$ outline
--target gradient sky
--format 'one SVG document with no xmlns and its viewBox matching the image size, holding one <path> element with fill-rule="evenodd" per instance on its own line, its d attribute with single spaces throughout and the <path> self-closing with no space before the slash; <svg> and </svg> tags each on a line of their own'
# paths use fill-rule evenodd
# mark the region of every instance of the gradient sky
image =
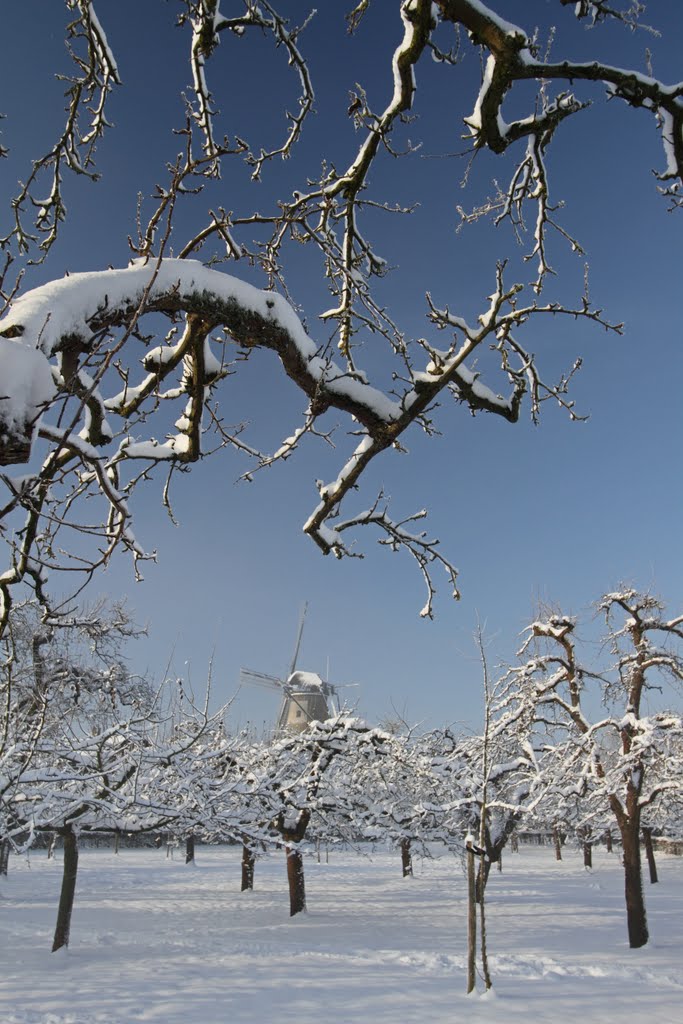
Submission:
<svg viewBox="0 0 683 1024">
<path fill-rule="evenodd" d="M 622 581 L 659 591 L 674 612 L 681 599 L 681 381 L 681 214 L 668 213 L 651 171 L 664 165 L 653 118 L 589 91 L 596 104 L 561 127 L 548 160 L 554 197 L 567 203 L 561 218 L 589 254 L 591 296 L 610 319 L 626 323 L 623 339 L 587 325 L 553 321 L 530 327 L 524 338 L 550 378 L 584 357 L 572 394 L 586 423 L 575 423 L 548 402 L 539 428 L 524 419 L 515 426 L 453 406 L 440 410 L 436 439 L 410 432 L 407 455 L 390 452 L 374 466 L 352 510 L 367 507 L 379 486 L 392 496 L 395 515 L 429 508 L 428 528 L 460 569 L 461 602 L 450 601 L 445 577 L 436 604 L 436 622 L 421 621 L 422 583 L 408 556 L 378 548 L 371 534 L 359 537 L 365 560 L 324 558 L 300 528 L 317 501 L 314 480 L 334 478 L 350 443 L 341 422 L 337 453 L 312 444 L 247 484 L 235 481 L 248 466 L 231 453 L 221 453 L 178 480 L 175 489 L 176 528 L 162 510 L 157 486 L 138 493 L 136 536 L 159 556 L 135 585 L 127 561 L 116 560 L 90 592 L 127 597 L 136 619 L 149 624 L 149 639 L 130 648 L 131 667 L 159 679 L 169 663 L 201 692 L 212 658 L 214 699 L 223 701 L 236 692 L 240 664 L 280 675 L 290 661 L 301 604 L 310 602 L 300 667 L 325 674 L 329 658 L 331 681 L 359 683 L 348 695 L 371 722 L 396 715 L 428 725 L 478 722 L 481 700 L 480 673 L 472 637 L 478 618 L 486 625 L 492 663 L 513 657 L 523 628 L 544 601 L 587 616 L 586 638 L 596 640 L 590 603 Z M 511 257 L 511 280 L 531 277 L 507 229 L 481 222 L 456 233 L 458 204 L 471 208 L 490 191 L 493 176 L 505 183 L 512 164 L 487 154 L 478 159 L 463 190 L 462 117 L 471 112 L 479 80 L 479 58 L 467 48 L 460 68 L 418 67 L 418 120 L 402 137 L 424 140 L 422 150 L 402 160 L 383 159 L 372 174 L 372 196 L 419 208 L 409 217 L 378 216 L 371 222 L 378 249 L 394 268 L 381 293 L 407 335 L 434 337 L 425 319 L 424 292 L 472 320 L 486 307 L 497 258 Z M 125 85 L 112 96 L 110 115 L 116 126 L 99 147 L 102 181 L 68 183 L 69 221 L 50 261 L 27 275 L 27 288 L 63 273 L 126 265 L 138 190 L 148 195 L 179 147 L 171 132 L 182 110 L 177 94 L 188 84 L 187 32 L 173 26 L 176 3 L 101 0 L 97 7 Z M 396 5 L 376 1 L 355 38 L 343 34 L 344 3 L 318 13 L 299 41 L 309 58 L 318 102 L 294 159 L 267 167 L 262 185 L 252 187 L 242 164 L 229 164 L 210 202 L 244 213 L 304 185 L 325 158 L 345 167 L 359 142 L 346 115 L 349 91 L 359 81 L 378 110 L 392 90 L 390 57 L 402 34 Z M 60 3 L 26 0 L 2 13 L 7 45 L 0 72 L 3 141 L 11 156 L 0 164 L 3 195 L 11 194 L 27 163 L 58 131 L 63 88 L 52 74 L 66 68 L 62 38 L 67 16 Z M 683 6 L 664 0 L 649 2 L 646 21 L 663 29 L 661 38 L 612 26 L 587 31 L 555 0 L 493 5 L 528 30 L 558 25 L 553 58 L 599 59 L 643 70 L 645 48 L 653 53 L 655 75 L 668 82 L 682 79 Z M 207 68 L 225 133 L 277 139 L 283 106 L 295 103 L 294 84 L 267 40 L 224 39 Z M 251 421 L 251 441 L 274 451 L 294 427 L 305 403 L 268 353 L 257 353 L 227 385 L 221 405 L 229 419 Z M 315 318 L 330 303 L 304 252 L 292 252 L 287 270 L 292 294 L 313 338 L 325 340 L 325 328 Z M 557 239 L 550 252 L 558 277 L 548 284 L 548 297 L 578 301 L 584 265 Z M 244 692 L 234 701 L 234 723 L 273 721 L 278 699 L 261 691 Z M 201 203 L 188 203 L 176 222 L 179 244 L 202 224 Z M 225 269 L 262 285 L 258 273 L 238 264 Z M 387 365 L 368 345 L 362 357 L 382 373 Z M 514 114 L 527 113 L 526 94 L 510 101 Z M 300 21 L 309 8 L 292 1 L 291 17 Z"/>
</svg>

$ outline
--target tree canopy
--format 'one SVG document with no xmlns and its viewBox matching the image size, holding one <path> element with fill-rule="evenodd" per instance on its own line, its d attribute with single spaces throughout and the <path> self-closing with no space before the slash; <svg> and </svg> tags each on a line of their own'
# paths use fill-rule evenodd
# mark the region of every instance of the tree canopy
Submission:
<svg viewBox="0 0 683 1024">
<path fill-rule="evenodd" d="M 601 102 L 643 110 L 652 123 L 654 179 L 642 185 L 661 192 L 662 213 L 682 206 L 683 83 L 658 79 L 653 57 L 657 41 L 640 2 L 558 2 L 556 33 L 536 31 L 534 23 L 513 25 L 503 1 L 486 6 L 478 0 L 404 0 L 379 13 L 371 0 L 314 13 L 295 25 L 289 3 L 184 0 L 153 15 L 160 20 L 175 17 L 186 55 L 185 67 L 155 65 L 154 97 L 140 96 L 138 114 L 153 135 L 152 121 L 169 113 L 173 147 L 159 153 L 150 188 L 146 153 L 126 152 L 136 184 L 130 197 L 132 230 L 124 229 L 131 263 L 118 269 L 96 266 L 52 280 L 64 228 L 84 179 L 98 180 L 97 189 L 118 188 L 98 159 L 109 137 L 117 132 L 125 151 L 127 126 L 110 124 L 109 108 L 126 85 L 122 58 L 96 2 L 66 0 L 69 69 L 59 68 L 68 104 L 59 130 L 37 144 L 18 186 L 7 194 L 0 242 L 4 255 L 0 333 L 2 465 L 26 467 L 3 474 L 2 520 L 8 565 L 0 581 L 5 624 L 14 585 L 29 583 L 45 602 L 47 575 L 59 569 L 88 578 L 122 546 L 138 560 L 147 556 L 133 530 L 134 489 L 158 470 L 167 476 L 162 498 L 170 510 L 172 475 L 225 446 L 245 457 L 244 477 L 288 458 L 308 439 L 340 447 L 337 476 L 319 480 L 304 529 L 324 554 L 357 555 L 360 527 L 375 527 L 382 545 L 411 553 L 426 581 L 425 617 L 432 615 L 436 570 L 444 570 L 456 597 L 456 565 L 422 524 L 423 496 L 406 512 L 394 513 L 382 489 L 355 497 L 370 464 L 387 449 L 403 450 L 410 431 L 437 433 L 445 400 L 516 423 L 523 414 L 537 422 L 547 400 L 580 419 L 569 389 L 581 358 L 557 372 L 526 340 L 533 323 L 546 323 L 549 336 L 563 318 L 619 334 L 622 324 L 594 303 L 584 271 L 583 249 L 552 188 L 552 146 L 564 131 L 580 133 L 590 105 Z M 427 136 L 431 156 L 462 155 L 458 173 L 468 188 L 441 203 L 457 213 L 448 230 L 488 220 L 500 229 L 482 293 L 490 293 L 473 314 L 426 251 L 422 275 L 401 282 L 423 315 L 423 336 L 394 314 L 393 247 L 410 248 L 412 206 L 432 187 L 420 132 Z M 252 443 L 242 422 L 231 423 L 222 395 L 257 349 L 269 350 L 302 396 L 302 418 L 274 451 Z M 321 38 L 359 55 L 341 88 L 315 90 Z M 639 67 L 622 67 L 602 58 L 603 42 L 615 30 L 644 34 L 649 55 Z M 575 60 L 562 44 L 573 23 L 591 26 L 591 59 Z M 420 171 L 409 202 L 394 199 L 394 164 Z M 567 284 L 552 268 L 565 249 L 577 256 L 577 271 Z M 365 27 L 378 16 L 386 28 L 382 52 L 364 42 Z M 234 58 L 249 77 L 240 86 L 226 78 L 224 61 Z M 314 120 L 327 125 L 326 150 L 306 141 Z M 254 94 L 267 94 L 268 116 L 254 118 Z M 437 118 L 413 119 L 437 100 L 443 105 Z M 12 157 L 12 117 L 7 122 L 3 155 Z M 305 46 L 316 22 L 318 49 L 309 55 Z M 365 61 L 373 92 L 363 85 Z M 599 185 L 586 174 L 587 191 Z"/>
</svg>

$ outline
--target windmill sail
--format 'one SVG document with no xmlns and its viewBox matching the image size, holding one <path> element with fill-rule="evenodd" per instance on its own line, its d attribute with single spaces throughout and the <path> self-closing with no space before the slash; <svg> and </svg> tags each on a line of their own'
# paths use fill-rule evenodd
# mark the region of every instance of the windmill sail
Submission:
<svg viewBox="0 0 683 1024">
<path fill-rule="evenodd" d="M 240 685 L 256 685 L 263 686 L 267 688 L 281 690 L 285 685 L 284 681 L 274 676 L 244 667 L 240 669 Z"/>
<path fill-rule="evenodd" d="M 295 671 L 301 644 L 305 620 L 308 606 L 306 601 L 303 606 L 300 618 L 296 643 L 292 660 L 289 670 L 288 677 L 289 679 Z"/>
</svg>

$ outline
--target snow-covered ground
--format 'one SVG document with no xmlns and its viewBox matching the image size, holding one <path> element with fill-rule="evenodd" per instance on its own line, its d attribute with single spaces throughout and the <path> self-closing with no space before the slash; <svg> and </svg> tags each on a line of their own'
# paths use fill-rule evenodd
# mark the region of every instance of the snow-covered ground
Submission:
<svg viewBox="0 0 683 1024">
<path fill-rule="evenodd" d="M 522 847 L 519 854 L 506 854 L 503 874 L 493 873 L 488 890 L 489 940 L 495 997 L 465 996 L 465 891 L 459 861 L 452 856 L 415 863 L 415 878 L 402 880 L 398 853 L 377 852 L 371 858 L 333 849 L 329 864 L 305 860 L 309 913 L 290 920 L 283 856 L 273 855 L 257 863 L 255 892 L 240 895 L 239 849 L 199 847 L 196 867 L 186 867 L 179 854 L 171 861 L 162 850 L 82 851 L 69 953 L 49 954 L 60 881 L 61 855 L 49 862 L 43 850 L 26 859 L 12 858 L 0 901 L 0 1020 L 5 1024 L 258 1024 L 273 1021 L 303 1024 L 443 1024 L 465 1020 L 469 1022 L 619 1024 L 625 1019 L 671 1024 L 683 1023 L 683 858 L 659 856 L 660 884 L 646 887 L 652 943 L 643 950 L 631 951 L 626 944 L 621 871 L 617 855 L 596 851 L 594 872 L 586 873 L 575 849 L 557 864 L 550 848 Z"/>
</svg>

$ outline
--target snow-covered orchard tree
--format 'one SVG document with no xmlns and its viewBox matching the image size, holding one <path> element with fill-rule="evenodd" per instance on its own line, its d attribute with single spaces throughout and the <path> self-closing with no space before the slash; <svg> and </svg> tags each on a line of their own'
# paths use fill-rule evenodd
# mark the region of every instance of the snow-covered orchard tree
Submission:
<svg viewBox="0 0 683 1024">
<path fill-rule="evenodd" d="M 1 644 L 2 660 L 0 667 L 0 843 L 6 855 L 17 830 L 22 834 L 26 823 L 14 814 L 16 790 L 32 763 L 38 747 L 65 730 L 85 721 L 89 733 L 100 732 L 116 717 L 121 706 L 149 708 L 154 696 L 147 681 L 129 675 L 122 658 L 122 645 L 126 639 L 140 634 L 122 606 L 99 605 L 53 618 L 45 615 L 36 601 L 15 603 Z"/>
<path fill-rule="evenodd" d="M 8 732 L 18 750 L 13 759 L 11 744 L 4 759 L 14 774 L 2 793 L 2 821 L 5 837 L 16 846 L 28 847 L 36 833 L 56 833 L 62 838 L 64 852 L 62 885 L 52 951 L 68 945 L 78 866 L 78 840 L 81 833 L 140 833 L 166 829 L 182 835 L 204 827 L 214 809 L 213 792 L 218 788 L 224 801 L 233 781 L 229 744 L 220 725 L 225 708 L 209 716 L 208 695 L 202 708 L 189 699 L 178 700 L 175 685 L 169 697 L 166 687 L 153 689 L 121 678 L 119 657 L 108 668 L 101 649 L 102 667 L 98 670 L 72 659 L 46 657 L 41 649 L 51 641 L 42 634 L 29 633 L 40 638 L 38 656 L 33 650 L 33 675 L 25 685 L 23 698 L 16 697 Z M 84 615 L 72 623 L 102 641 L 102 622 Z M 8 637 L 13 638 L 13 625 L 19 609 L 12 610 Z M 129 629 L 128 619 L 124 616 L 118 627 Z M 61 621 L 56 629 L 59 638 L 66 626 Z M 105 637 L 104 648 L 114 643 L 111 636 Z"/>
<path fill-rule="evenodd" d="M 341 714 L 322 722 L 312 722 L 304 732 L 278 740 L 270 749 L 271 784 L 264 777 L 260 792 L 271 792 L 267 799 L 272 813 L 268 824 L 271 841 L 275 839 L 285 846 L 290 902 L 290 917 L 306 910 L 304 868 L 302 847 L 314 814 L 319 813 L 347 822 L 354 818 L 354 775 L 368 759 L 372 760 L 383 747 L 387 736 L 379 730 L 371 729 L 360 719 Z"/>
<path fill-rule="evenodd" d="M 31 806 L 32 828 L 57 830 L 64 843 L 64 873 L 53 946 L 53 952 L 68 944 L 78 861 L 78 836 L 86 832 L 102 832 L 136 834 L 165 831 L 184 836 L 210 832 L 215 790 L 220 789 L 223 799 L 235 783 L 234 761 L 219 723 L 224 709 L 210 717 L 205 709 L 184 708 L 185 728 L 177 728 L 169 735 L 166 710 L 150 709 L 125 712 L 103 732 L 92 737 L 75 731 L 46 745 L 22 793 Z"/>
<path fill-rule="evenodd" d="M 435 746 L 440 746 L 441 736 L 434 733 L 421 734 L 408 728 L 394 734 L 377 732 L 380 742 L 374 756 L 367 757 L 355 768 L 351 782 L 352 824 L 358 837 L 390 845 L 399 849 L 402 877 L 413 876 L 413 853 L 426 848 L 426 842 L 444 840 L 442 801 L 445 797 L 439 781 L 431 769 Z"/>
<path fill-rule="evenodd" d="M 163 44 L 154 90 L 184 95 L 169 123 L 168 150 L 157 153 L 156 188 L 149 197 L 146 171 L 132 189 L 130 223 L 105 249 L 118 270 L 88 263 L 88 240 L 79 240 L 79 271 L 63 278 L 62 244 L 80 185 L 101 176 L 102 208 L 126 183 L 97 162 L 110 132 L 127 140 L 126 118 L 149 98 L 116 107 L 139 57 L 128 29 L 116 53 L 105 23 L 115 15 L 94 0 L 64 0 L 69 67 L 57 69 L 66 91 L 66 116 L 48 139 L 36 137 L 33 155 L 0 213 L 0 246 L 4 255 L 0 288 L 0 464 L 25 468 L 4 474 L 0 517 L 7 560 L 0 582 L 0 629 L 5 627 L 13 589 L 24 582 L 46 601 L 45 576 L 61 568 L 91 576 L 121 546 L 137 560 L 146 555 L 133 530 L 133 491 L 158 470 L 170 478 L 220 447 L 243 454 L 245 475 L 289 457 L 308 439 L 330 441 L 338 420 L 350 425 L 338 473 L 318 486 L 304 529 L 324 554 L 355 554 L 359 528 L 374 527 L 383 545 L 412 554 L 426 582 L 425 616 L 432 613 L 436 570 L 444 571 L 456 595 L 456 569 L 431 536 L 414 524 L 426 515 L 422 507 L 393 514 L 382 491 L 354 504 L 367 467 L 388 448 L 403 452 L 409 431 L 437 432 L 436 406 L 448 399 L 515 424 L 525 409 L 535 421 L 546 399 L 578 417 L 567 389 L 580 359 L 557 378 L 548 376 L 524 339 L 529 322 L 570 318 L 615 332 L 622 330 L 584 295 L 550 282 L 553 245 L 582 250 L 552 197 L 548 158 L 553 139 L 599 98 L 647 112 L 660 139 L 656 186 L 671 207 L 683 205 L 683 84 L 660 81 L 647 69 L 617 67 L 601 59 L 601 31 L 594 31 L 594 59 L 573 62 L 563 48 L 563 31 L 575 18 L 597 29 L 635 29 L 644 5 L 626 0 L 556 0 L 558 27 L 552 48 L 535 34 L 533 3 L 518 12 L 527 24 L 518 27 L 502 17 L 503 0 L 396 0 L 389 4 L 327 4 L 295 26 L 302 7 L 287 0 L 183 0 L 158 7 L 159 32 L 175 17 L 186 44 L 186 70 L 179 75 Z M 403 246 L 410 246 L 410 204 L 396 203 L 384 179 L 397 155 L 417 152 L 422 93 L 432 88 L 447 111 L 452 97 L 467 95 L 466 106 L 441 120 L 440 152 L 452 150 L 455 119 L 474 158 L 486 151 L 499 157 L 507 184 L 455 218 L 469 224 L 489 215 L 503 228 L 475 317 L 459 308 L 461 297 L 430 285 L 430 266 L 400 287 L 425 311 L 424 337 L 402 323 L 392 306 L 388 255 L 373 241 L 381 218 L 406 222 Z M 283 427 L 273 451 L 262 450 L 229 420 L 219 399 L 256 349 L 270 351 L 301 396 L 303 411 L 296 428 Z M 360 59 L 348 63 L 345 101 L 316 92 L 306 43 L 314 13 L 328 50 L 348 28 Z M 247 89 L 220 86 L 223 62 L 252 44 L 260 83 L 282 115 L 281 134 L 273 137 L 271 118 L 243 125 Z M 364 50 L 363 31 L 381 5 L 386 24 L 380 43 Z M 383 96 L 372 97 L 363 86 L 365 56 L 369 76 L 385 65 Z M 475 81 L 460 56 L 472 48 L 481 55 L 482 76 Z M 15 124 L 9 110 L 0 155 L 13 158 Z M 415 163 L 413 202 L 430 186 Z M 325 125 L 327 143 L 305 148 L 317 125 Z M 304 260 L 306 287 L 289 285 Z M 164 117 L 166 103 L 148 107 L 148 118 Z M 33 42 L 27 33 L 15 36 L 13 46 Z"/>
<path fill-rule="evenodd" d="M 528 813 L 534 809 L 538 798 L 539 767 L 533 746 L 533 720 L 507 675 L 486 688 L 483 734 L 460 740 L 458 755 L 462 773 L 460 781 L 462 792 L 458 814 L 469 832 L 475 836 L 476 843 L 483 852 L 479 866 L 476 887 L 477 901 L 482 900 L 492 864 L 501 864 L 503 852 L 515 831 Z"/>
<path fill-rule="evenodd" d="M 577 651 L 575 618 L 553 613 L 530 624 L 527 638 L 520 654 L 525 661 L 513 672 L 533 711 L 538 731 L 535 743 L 546 748 L 540 760 L 546 800 L 556 809 L 559 803 L 568 808 L 580 797 L 580 805 L 574 809 L 576 827 L 586 829 L 597 823 L 603 830 L 606 810 L 610 811 L 619 829 L 622 844 L 629 943 L 633 949 L 646 945 L 649 936 L 642 887 L 640 837 L 643 814 L 664 795 L 680 792 L 682 781 L 679 761 L 673 756 L 681 729 L 681 715 L 664 711 L 648 711 L 647 694 L 667 678 L 676 682 L 683 681 L 683 616 L 665 618 L 663 605 L 656 597 L 627 588 L 604 595 L 599 604 L 608 626 L 605 641 L 615 661 L 605 672 L 583 664 Z M 603 705 L 593 712 L 590 685 L 592 681 Z"/>
</svg>

